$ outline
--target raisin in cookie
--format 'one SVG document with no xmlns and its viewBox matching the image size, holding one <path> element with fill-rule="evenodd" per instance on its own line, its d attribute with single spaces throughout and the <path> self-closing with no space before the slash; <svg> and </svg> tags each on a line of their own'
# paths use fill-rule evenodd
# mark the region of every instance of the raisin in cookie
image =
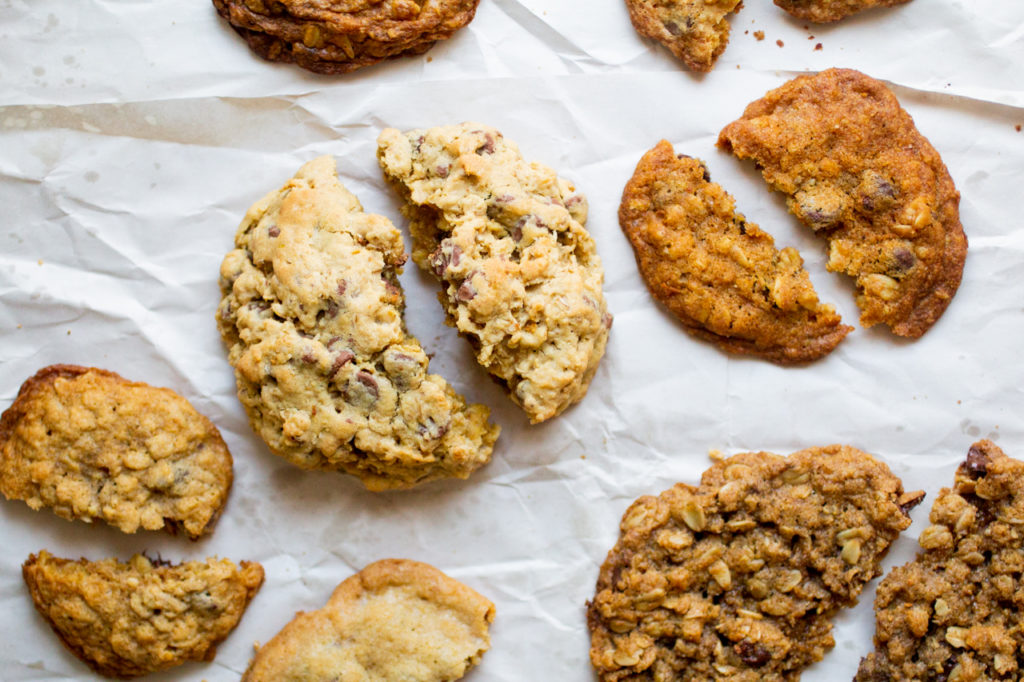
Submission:
<svg viewBox="0 0 1024 682">
<path fill-rule="evenodd" d="M 1024 645 L 1024 593 L 1021 589 L 1021 572 L 1024 568 L 1024 463 L 1006 456 L 994 443 L 986 440 L 975 443 L 956 473 L 953 488 L 942 488 L 930 513 L 931 524 L 919 536 L 920 551 L 914 561 L 892 570 L 880 583 L 875 601 L 876 619 L 875 651 L 862 660 L 856 681 L 908 682 L 919 680 L 979 681 L 984 680 L 1020 680 L 1024 676 L 1018 656 Z"/>
<path fill-rule="evenodd" d="M 390 559 L 373 563 L 339 584 L 324 609 L 298 615 L 259 650 L 242 678 L 242 682 L 319 682 L 325 680 L 373 680 L 377 682 L 447 682 L 459 679 L 478 662 L 490 645 L 488 629 L 495 615 L 493 603 L 430 565 L 413 561 Z"/>
<path fill-rule="evenodd" d="M 821 23 L 837 21 L 846 17 L 864 10 L 876 7 L 889 7 L 905 3 L 910 0 L 774 0 L 776 5 L 795 17 L 803 20 Z"/>
<path fill-rule="evenodd" d="M 702 477 L 699 488 L 680 483 L 658 496 L 642 496 L 624 513 L 620 538 L 601 568 L 595 596 L 588 609 L 588 624 L 592 633 L 591 660 L 603 682 L 623 680 L 675 680 L 696 682 L 710 680 L 797 680 L 804 667 L 821 658 L 833 645 L 830 618 L 842 607 L 853 605 L 865 584 L 880 573 L 879 563 L 898 534 L 911 523 L 906 510 L 922 498 L 922 493 L 904 493 L 900 482 L 883 463 L 854 448 L 835 445 L 804 450 L 785 457 L 763 452 L 736 455 L 712 466 Z"/>
<path fill-rule="evenodd" d="M 843 324 L 833 307 L 820 303 L 795 248 L 776 249 L 771 236 L 736 212 L 734 199 L 710 179 L 706 167 L 700 160 L 675 154 L 669 142 L 663 140 L 644 155 L 624 190 L 619 211 L 619 222 L 634 248 L 639 269 L 653 296 L 667 306 L 691 332 L 730 352 L 755 355 L 783 364 L 811 361 L 830 353 L 852 328 Z"/>
<path fill-rule="evenodd" d="M 123 678 L 139 676 L 176 666 L 190 660 L 213 661 L 217 646 L 235 627 L 265 578 L 260 564 L 242 561 L 240 567 L 228 560 L 191 561 L 178 565 L 167 565 L 136 554 L 127 564 L 111 559 L 96 561 L 60 559 L 42 550 L 38 556 L 32 554 L 23 566 L 23 576 L 36 608 L 69 650 L 102 675 Z"/>
<path fill-rule="evenodd" d="M 718 144 L 741 158 L 752 158 L 771 187 L 786 194 L 790 211 L 829 242 L 828 269 L 855 276 L 863 326 L 885 323 L 896 335 L 918 338 L 939 319 L 959 286 L 968 244 L 959 219 L 959 195 L 942 160 L 884 84 L 854 70 L 833 69 L 814 75 L 798 77 L 748 106 L 740 119 L 723 128 Z"/>
<path fill-rule="evenodd" d="M 334 159 L 326 155 L 304 165 L 293 179 L 252 206 L 237 231 L 236 248 L 225 257 L 221 267 L 222 300 L 216 316 L 236 374 L 239 395 L 253 427 L 274 452 L 301 468 L 339 470 L 358 476 L 370 490 L 401 488 L 444 477 L 464 478 L 489 460 L 499 427 L 488 424 L 488 408 L 469 404 L 440 376 L 428 373 L 428 357 L 416 339 L 408 334 L 403 319 L 404 298 L 397 277 L 406 258 L 400 233 L 385 217 L 364 213 L 357 199 L 336 179 Z"/>
<path fill-rule="evenodd" d="M 48 507 L 64 519 L 91 521 L 98 518 L 128 533 L 144 530 L 184 530 L 193 540 L 210 531 L 225 504 L 232 482 L 232 458 L 216 427 L 173 390 L 130 381 L 106 370 L 68 365 L 52 365 L 41 370 L 23 384 L 16 399 L 0 418 L 0 490 L 7 498 L 24 500 L 33 510 Z"/>
<path fill-rule="evenodd" d="M 523 161 L 516 146 L 492 128 L 473 123 L 404 132 L 387 128 L 379 137 L 378 158 L 383 171 L 407 201 L 403 211 L 411 222 L 414 261 L 424 270 L 434 273 L 444 286 L 439 296 L 449 323 L 472 342 L 478 362 L 500 381 L 535 424 L 555 416 L 584 396 L 604 352 L 611 320 L 602 291 L 603 271 L 592 238 L 583 226 L 586 219 L 586 201 L 572 186 L 544 165 Z"/>
<path fill-rule="evenodd" d="M 726 19 L 730 13 L 738 12 L 742 5 L 741 0 L 626 0 L 631 22 L 638 33 L 661 43 L 691 69 L 704 72 L 710 71 L 727 44 L 730 28 Z"/>
</svg>

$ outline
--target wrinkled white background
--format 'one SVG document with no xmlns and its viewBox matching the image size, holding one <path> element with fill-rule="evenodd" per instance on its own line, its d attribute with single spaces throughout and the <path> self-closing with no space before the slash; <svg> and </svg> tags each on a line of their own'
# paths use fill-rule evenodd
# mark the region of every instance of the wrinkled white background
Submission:
<svg viewBox="0 0 1024 682">
<path fill-rule="evenodd" d="M 426 55 L 328 78 L 256 59 L 207 2 L 166 0 L 0 0 L 0 407 L 6 408 L 24 379 L 51 362 L 95 365 L 182 393 L 219 426 L 235 457 L 236 486 L 213 536 L 196 543 L 155 532 L 126 536 L 106 526 L 70 523 L 16 502 L 0 502 L 0 673 L 4 680 L 93 679 L 35 613 L 20 578 L 20 565 L 32 551 L 98 558 L 147 550 L 172 560 L 218 555 L 263 562 L 268 580 L 212 664 L 187 664 L 150 680 L 236 680 L 250 658 L 253 641 L 266 641 L 298 611 L 321 607 L 336 584 L 370 561 L 395 556 L 428 561 L 488 596 L 498 605 L 491 650 L 467 680 L 592 680 L 583 610 L 626 505 L 638 496 L 699 479 L 710 449 L 788 451 L 833 442 L 849 443 L 883 457 L 910 488 L 931 493 L 886 565 L 909 559 L 933 498 L 976 438 L 991 437 L 1012 455 L 1024 458 L 1024 231 L 1020 226 L 1024 154 L 1024 8 L 1005 0 L 918 0 L 830 25 L 805 27 L 764 0 L 753 0 L 732 20 L 733 40 L 710 75 L 690 74 L 663 49 L 636 36 L 621 0 L 483 0 L 474 23 Z M 410 492 L 373 495 L 348 476 L 300 471 L 271 454 L 249 430 L 214 322 L 218 266 L 247 207 L 317 154 L 335 154 L 343 180 L 369 209 L 401 223 L 395 198 L 376 167 L 374 139 L 383 127 L 426 127 L 471 119 L 498 127 L 531 158 L 574 180 L 591 202 L 589 226 L 604 260 L 609 307 L 616 315 L 607 354 L 584 402 L 550 423 L 533 427 L 473 362 L 469 347 L 444 325 L 433 282 L 409 266 L 402 279 L 409 300 L 408 325 L 435 357 L 432 366 L 471 399 L 488 403 L 503 431 L 491 464 L 466 481 L 435 483 Z M 789 368 L 727 355 L 691 337 L 647 295 L 616 219 L 619 195 L 641 154 L 664 136 L 680 151 L 706 159 L 713 177 L 737 198 L 739 209 L 785 244 L 800 248 L 819 294 L 855 324 L 852 282 L 824 270 L 823 245 L 800 227 L 750 167 L 713 148 L 717 132 L 755 98 L 802 71 L 849 66 L 886 80 L 942 155 L 963 197 L 960 214 L 971 244 L 962 286 L 943 319 L 914 343 L 859 326 L 830 357 L 807 367 Z M 811 681 L 850 679 L 871 642 L 873 590 L 836 622 L 836 648 L 802 678 Z"/>
</svg>

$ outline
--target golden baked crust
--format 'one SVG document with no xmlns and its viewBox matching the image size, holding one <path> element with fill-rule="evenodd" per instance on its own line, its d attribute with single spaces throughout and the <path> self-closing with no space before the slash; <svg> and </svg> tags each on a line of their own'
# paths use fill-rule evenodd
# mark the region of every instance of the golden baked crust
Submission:
<svg viewBox="0 0 1024 682">
<path fill-rule="evenodd" d="M 268 643 L 258 650 L 241 682 L 319 682 L 323 680 L 372 680 L 376 682 L 449 682 L 460 678 L 478 662 L 490 645 L 488 628 L 495 615 L 493 603 L 430 565 L 408 560 L 389 559 L 375 562 L 339 584 L 324 609 L 299 614 Z"/>
<path fill-rule="evenodd" d="M 23 576 L 36 608 L 68 649 L 102 675 L 127 679 L 173 667 L 190 660 L 213 661 L 217 645 L 233 630 L 265 578 L 262 567 L 257 563 L 242 561 L 240 567 L 228 560 L 192 561 L 178 565 L 164 565 L 137 554 L 124 564 L 114 559 L 98 561 L 60 559 L 44 550 L 30 556 L 23 566 Z"/>
<path fill-rule="evenodd" d="M 912 120 L 884 84 L 852 69 L 831 69 L 818 74 L 798 77 L 749 105 L 741 118 L 722 129 L 718 145 L 740 157 L 753 159 L 772 188 L 787 194 L 788 207 L 799 219 L 829 241 L 828 269 L 856 277 L 862 325 L 887 324 L 896 335 L 917 338 L 926 332 L 943 313 L 959 286 L 968 244 L 959 219 L 959 195 L 946 168 L 932 145 L 918 132 Z"/>
<path fill-rule="evenodd" d="M 775 4 L 795 17 L 803 20 L 821 23 L 837 21 L 845 17 L 870 8 L 879 7 L 889 7 L 905 3 L 910 0 L 774 0 Z"/>
<path fill-rule="evenodd" d="M 711 71 L 718 57 L 727 45 L 730 28 L 726 19 L 730 13 L 738 12 L 742 5 L 741 0 L 625 0 L 635 30 L 642 35 L 659 41 L 691 69 L 703 72 Z"/>
<path fill-rule="evenodd" d="M 776 249 L 771 236 L 736 212 L 734 199 L 710 179 L 701 160 L 675 154 L 670 143 L 663 140 L 644 155 L 625 188 L 619 210 L 619 223 L 633 246 L 640 272 L 653 296 L 669 308 L 692 333 L 732 353 L 753 354 L 785 365 L 817 359 L 831 352 L 852 328 L 843 324 L 833 307 L 820 303 L 795 248 Z"/>
<path fill-rule="evenodd" d="M 23 384 L 16 399 L 0 418 L 0 491 L 9 499 L 23 499 L 33 510 L 48 507 L 64 519 L 92 521 L 99 518 L 127 533 L 164 529 L 172 533 L 181 527 L 193 540 L 210 531 L 227 500 L 233 477 L 231 456 L 216 427 L 174 391 L 127 380 L 107 370 L 69 365 L 53 365 L 40 370 Z"/>
</svg>

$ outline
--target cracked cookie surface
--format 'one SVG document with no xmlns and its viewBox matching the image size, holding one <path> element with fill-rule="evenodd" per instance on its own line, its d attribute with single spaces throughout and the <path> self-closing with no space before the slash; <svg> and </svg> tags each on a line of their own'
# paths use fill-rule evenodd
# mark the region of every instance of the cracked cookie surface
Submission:
<svg viewBox="0 0 1024 682">
<path fill-rule="evenodd" d="M 499 428 L 488 423 L 489 410 L 484 405 L 468 404 L 441 376 L 428 373 L 428 357 L 416 339 L 407 332 L 403 319 L 404 299 L 397 277 L 406 258 L 400 233 L 386 217 L 364 213 L 357 199 L 336 179 L 334 159 L 326 155 L 305 164 L 283 188 L 272 192 L 251 207 L 236 233 L 236 248 L 225 257 L 221 267 L 222 300 L 216 316 L 236 374 L 239 395 L 253 427 L 275 453 L 301 468 L 343 471 L 356 476 L 371 490 L 403 488 L 443 477 L 465 478 L 489 460 Z"/>
<path fill-rule="evenodd" d="M 774 0 L 775 4 L 795 17 L 803 20 L 821 23 L 837 21 L 851 15 L 867 9 L 878 7 L 890 7 L 905 3 L 910 0 Z"/>
<path fill-rule="evenodd" d="M 736 212 L 734 199 L 710 178 L 702 161 L 674 153 L 671 144 L 663 140 L 644 155 L 624 190 L 619 211 L 619 223 L 632 244 L 640 271 L 652 295 L 666 306 L 694 334 L 732 353 L 750 354 L 784 364 L 812 361 L 830 353 L 852 328 L 843 324 L 832 306 L 820 304 L 798 252 L 792 248 L 776 249 L 771 236 Z"/>
<path fill-rule="evenodd" d="M 624 513 L 619 539 L 601 568 L 594 599 L 588 606 L 588 625 L 592 634 L 591 660 L 602 682 L 674 680 L 685 681 L 730 680 L 747 682 L 797 680 L 804 667 L 821 658 L 833 645 L 830 619 L 840 608 L 853 605 L 865 584 L 880 573 L 880 562 L 891 544 L 910 523 L 906 510 L 921 500 L 923 493 L 904 493 L 901 483 L 885 464 L 852 447 L 836 445 L 803 450 L 786 457 L 764 452 L 739 454 L 715 464 L 703 474 L 699 487 L 680 483 L 659 495 L 639 497 Z"/>
<path fill-rule="evenodd" d="M 730 28 L 727 19 L 728 15 L 739 11 L 741 0 L 626 0 L 631 22 L 638 33 L 661 43 L 691 69 L 703 72 L 710 71 L 727 44 Z"/>
<path fill-rule="evenodd" d="M 216 427 L 174 391 L 124 379 L 111 371 L 70 365 L 53 365 L 40 370 L 23 384 L 14 403 L 0 417 L 0 490 L 7 498 L 24 500 L 33 510 L 48 507 L 67 520 L 102 520 L 128 534 L 143 530 L 184 530 L 193 540 L 210 531 L 225 504 L 232 482 L 232 458 Z"/>
</svg>

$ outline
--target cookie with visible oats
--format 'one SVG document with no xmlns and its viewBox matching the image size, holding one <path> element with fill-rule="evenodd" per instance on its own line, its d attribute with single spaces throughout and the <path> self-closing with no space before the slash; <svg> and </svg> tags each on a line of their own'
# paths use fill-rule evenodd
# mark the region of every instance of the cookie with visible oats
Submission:
<svg viewBox="0 0 1024 682">
<path fill-rule="evenodd" d="M 867 9 L 878 7 L 890 7 L 905 3 L 910 0 L 774 0 L 775 4 L 795 17 L 803 20 L 821 23 L 837 21 L 851 15 Z"/>
<path fill-rule="evenodd" d="M 626 0 L 631 22 L 638 33 L 661 43 L 692 70 L 706 72 L 712 69 L 715 62 L 727 45 L 730 29 L 727 18 L 731 13 L 738 12 L 742 5 L 741 0 Z"/>
<path fill-rule="evenodd" d="M 968 243 L 959 219 L 959 195 L 942 160 L 884 84 L 855 70 L 831 69 L 817 74 L 798 77 L 749 105 L 741 118 L 722 129 L 717 144 L 742 159 L 752 159 L 771 187 L 787 195 L 788 207 L 802 222 L 829 241 L 828 269 L 856 277 L 862 325 L 887 324 L 895 335 L 916 338 L 924 334 L 946 310 L 961 281 Z"/>
<path fill-rule="evenodd" d="M 601 568 L 594 599 L 588 606 L 588 624 L 592 635 L 591 660 L 602 682 L 653 680 L 706 681 L 797 680 L 802 670 L 834 647 L 830 619 L 841 608 L 853 605 L 865 584 L 880 573 L 880 562 L 892 542 L 911 523 L 907 511 L 923 497 L 923 493 L 904 493 L 900 480 L 883 463 L 852 447 L 836 445 L 805 449 L 786 457 L 764 452 L 739 454 L 712 465 L 696 487 L 681 483 L 659 495 L 640 497 L 623 515 L 620 538 Z"/>
<path fill-rule="evenodd" d="M 98 561 L 60 559 L 43 550 L 23 563 L 23 576 L 37 610 L 71 652 L 103 676 L 122 678 L 141 676 L 192 661 L 213 661 L 217 646 L 235 628 L 265 578 L 262 567 L 257 563 L 243 561 L 239 567 L 227 559 L 210 559 L 171 565 L 136 554 L 126 564 L 113 559 Z"/>
<path fill-rule="evenodd" d="M 243 676 L 241 682 L 320 682 L 326 680 L 372 680 L 376 682 L 450 682 L 460 678 L 479 661 L 490 646 L 488 630 L 495 614 L 494 605 L 478 593 L 427 564 L 408 560 L 389 559 L 375 562 L 339 584 L 325 607 L 312 612 L 300 613 L 258 651 Z"/>
<path fill-rule="evenodd" d="M 735 211 L 735 200 L 717 184 L 712 182 L 702 161 L 674 153 L 671 144 L 663 140 L 644 155 L 624 190 L 619 211 L 619 223 L 632 244 L 640 272 L 653 296 L 665 305 L 694 335 L 710 341 L 729 352 L 754 355 L 783 364 L 806 362 L 827 355 L 853 329 L 843 324 L 832 306 L 820 303 L 798 253 L 793 248 L 775 249 L 773 238 Z"/>
<path fill-rule="evenodd" d="M 929 514 L 931 524 L 919 536 L 920 549 L 915 560 L 892 570 L 880 583 L 875 601 L 876 620 L 875 651 L 863 659 L 855 679 L 860 682 L 1021 680 L 1024 675 L 1018 655 L 1024 648 L 1024 593 L 1019 580 L 1024 566 L 1024 463 L 1006 456 L 993 442 L 985 440 L 972 444 L 965 461 L 958 467 L 952 488 L 941 489 Z"/>
<path fill-rule="evenodd" d="M 173 533 L 181 529 L 193 540 L 210 531 L 225 504 L 233 480 L 232 457 L 217 428 L 174 391 L 127 380 L 107 370 L 70 365 L 53 365 L 40 370 L 23 384 L 14 403 L 0 416 L 0 490 L 7 499 L 23 499 L 33 510 L 48 507 L 67 520 L 102 520 L 126 533 L 164 529 Z"/>
</svg>

